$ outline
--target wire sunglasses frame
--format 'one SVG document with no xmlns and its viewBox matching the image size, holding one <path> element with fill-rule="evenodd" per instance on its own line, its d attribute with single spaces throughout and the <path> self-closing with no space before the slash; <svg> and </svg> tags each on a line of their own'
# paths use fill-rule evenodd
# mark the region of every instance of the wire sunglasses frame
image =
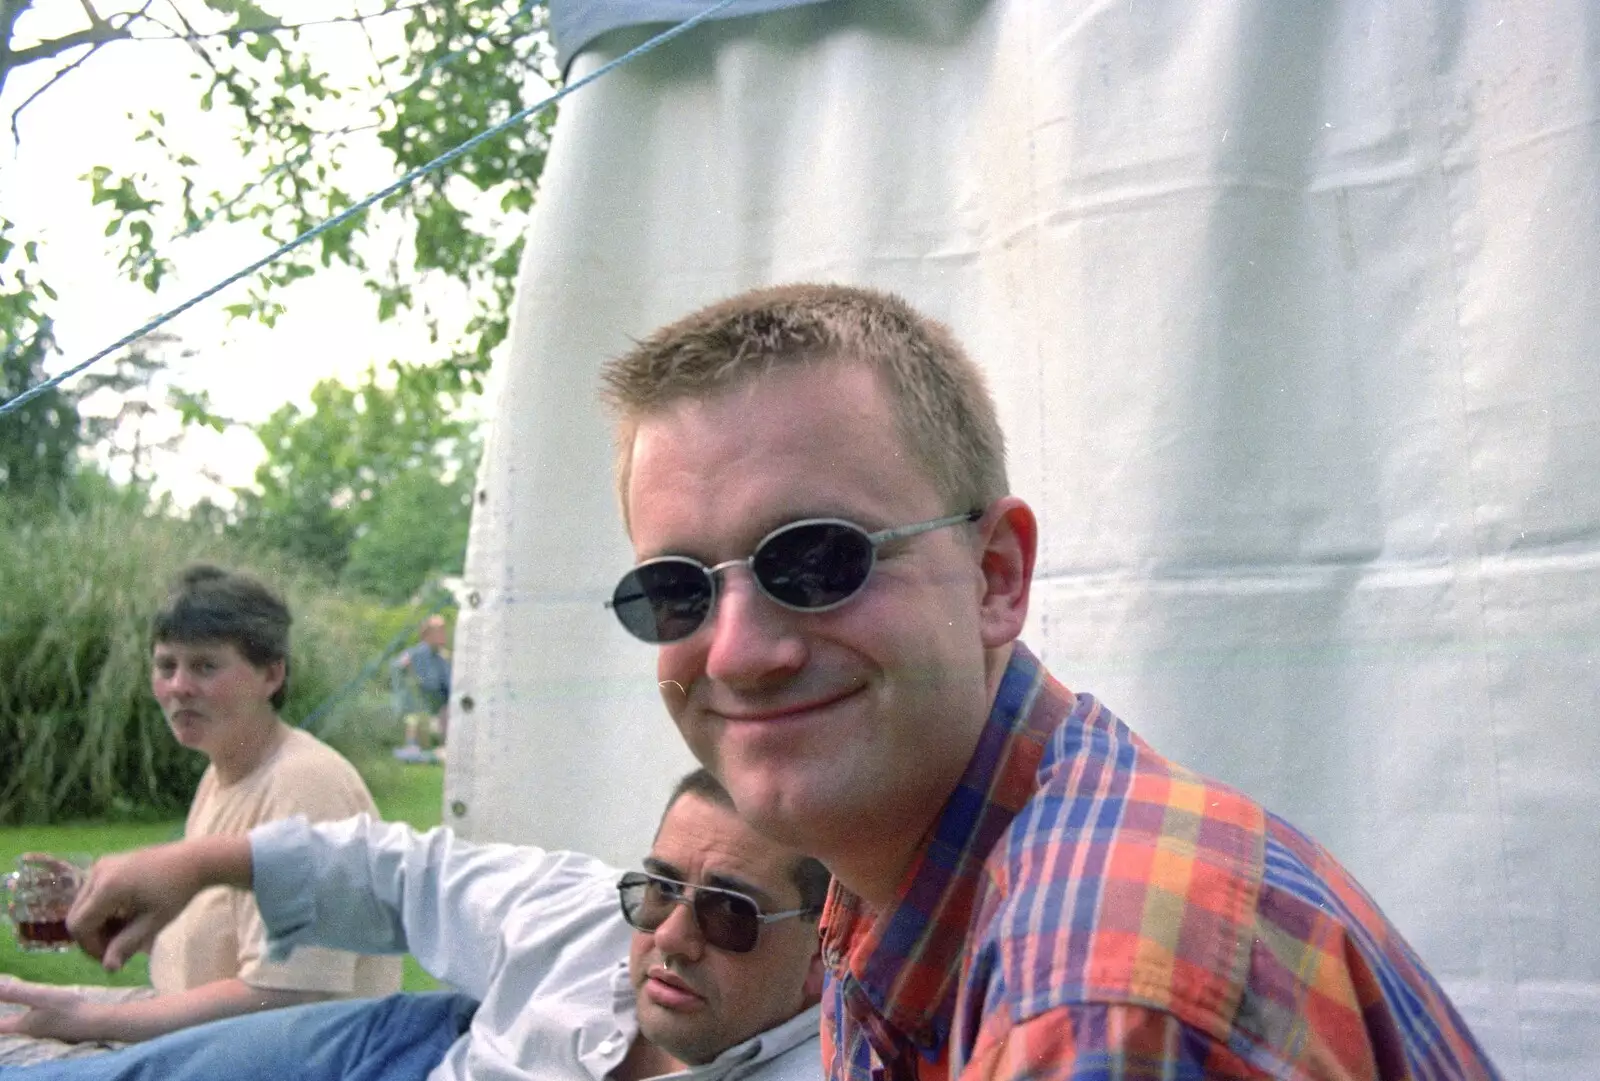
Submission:
<svg viewBox="0 0 1600 1081">
<path fill-rule="evenodd" d="M 731 567 L 746 565 L 761 593 L 779 606 L 797 612 L 821 613 L 837 609 L 855 598 L 869 582 L 880 545 L 950 526 L 975 522 L 983 516 L 982 508 L 873 532 L 842 518 L 809 518 L 786 523 L 764 536 L 750 555 L 708 566 L 689 556 L 669 555 L 642 561 L 623 575 L 606 605 L 630 633 L 649 644 L 668 644 L 691 636 L 709 621 L 715 610 L 720 576 Z M 847 568 L 830 568 L 834 575 L 822 589 L 814 578 L 807 581 L 804 560 L 815 557 L 825 543 L 838 547 L 841 540 L 854 542 L 850 554 L 859 562 Z M 777 560 L 770 546 L 819 528 L 832 529 L 813 544 L 793 552 L 777 551 L 788 559 Z M 648 581 L 653 572 L 683 571 L 675 580 Z"/>
<path fill-rule="evenodd" d="M 647 933 L 657 930 L 680 904 L 688 907 L 701 936 L 707 944 L 731 953 L 746 953 L 756 947 L 762 925 L 813 913 L 816 909 L 803 907 L 774 913 L 762 913 L 756 901 L 744 893 L 721 887 L 686 883 L 652 873 L 626 872 L 617 883 L 622 914 L 631 927 Z M 655 923 L 639 919 L 652 886 L 666 905 Z"/>
</svg>

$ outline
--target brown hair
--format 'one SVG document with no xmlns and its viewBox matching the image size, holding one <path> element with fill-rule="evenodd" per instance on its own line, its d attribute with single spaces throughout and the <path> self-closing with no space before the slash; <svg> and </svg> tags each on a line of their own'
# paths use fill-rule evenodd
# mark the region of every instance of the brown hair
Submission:
<svg viewBox="0 0 1600 1081">
<path fill-rule="evenodd" d="M 821 862 L 811 857 L 801 857 L 791 870 L 791 879 L 799 892 L 802 907 L 809 918 L 819 915 L 824 905 L 831 880 L 831 874 Z M 685 795 L 694 795 L 732 813 L 737 814 L 733 799 L 724 786 L 705 767 L 699 767 L 678 780 L 669 798 L 663 816 Z"/>
<path fill-rule="evenodd" d="M 284 679 L 269 700 L 274 711 L 282 708 L 286 700 L 289 675 L 289 634 L 292 618 L 286 604 L 262 583 L 247 575 L 229 571 L 207 564 L 193 564 L 183 569 L 164 605 L 156 612 L 151 623 L 151 644 L 174 642 L 186 644 L 217 642 L 232 644 L 249 663 L 259 669 L 281 660 L 284 665 Z"/>
<path fill-rule="evenodd" d="M 617 478 L 626 521 L 633 436 L 640 419 L 675 402 L 714 394 L 757 376 L 779 364 L 839 360 L 873 369 L 889 400 L 901 440 L 954 509 L 979 508 L 1008 493 L 1003 437 L 985 380 L 948 329 L 890 293 L 841 285 L 795 284 L 753 290 L 713 304 L 659 330 L 604 367 L 602 397 L 618 418 Z"/>
</svg>

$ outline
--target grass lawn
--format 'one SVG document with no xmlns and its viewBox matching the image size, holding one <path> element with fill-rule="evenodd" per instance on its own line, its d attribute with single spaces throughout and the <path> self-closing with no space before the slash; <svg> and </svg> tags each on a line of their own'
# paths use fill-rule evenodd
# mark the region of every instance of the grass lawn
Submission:
<svg viewBox="0 0 1600 1081">
<path fill-rule="evenodd" d="M 146 823 L 114 823 L 94 822 L 36 827 L 0 827 L 0 870 L 9 871 L 16 856 L 27 851 L 44 851 L 62 855 L 98 856 L 177 839 L 182 834 L 182 821 Z M 407 822 L 422 830 L 441 824 L 443 769 L 431 766 L 407 766 L 390 759 L 379 758 L 359 765 L 384 818 Z M 0 937 L 0 973 L 45 983 L 117 986 L 143 985 L 148 982 L 147 959 L 141 954 L 120 973 L 107 973 L 77 949 L 66 953 L 29 953 L 18 950 L 8 924 Z M 426 990 L 439 986 L 410 956 L 404 957 L 406 990 Z"/>
</svg>

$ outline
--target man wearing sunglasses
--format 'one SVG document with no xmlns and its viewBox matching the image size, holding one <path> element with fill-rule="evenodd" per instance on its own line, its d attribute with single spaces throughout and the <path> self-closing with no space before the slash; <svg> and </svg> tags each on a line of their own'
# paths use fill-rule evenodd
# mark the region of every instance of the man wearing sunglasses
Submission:
<svg viewBox="0 0 1600 1081">
<path fill-rule="evenodd" d="M 411 951 L 425 968 L 463 993 L 412 995 L 265 1012 L 197 1027 L 101 1056 L 0 1071 L 10 1081 L 278 1081 L 528 1081 L 558 1078 L 623 1081 L 667 1077 L 712 1081 L 813 1081 L 821 1075 L 817 1006 L 822 980 L 816 924 L 829 879 L 820 864 L 756 834 L 738 818 L 724 789 L 701 769 L 678 783 L 642 871 L 623 875 L 583 854 L 460 842 L 444 829 L 420 835 L 404 826 L 361 818 L 312 826 L 298 819 L 261 826 L 246 837 L 184 841 L 102 861 L 68 921 L 86 950 L 116 968 L 204 887 L 253 888 L 275 950 L 334 942 L 364 952 Z"/>
<path fill-rule="evenodd" d="M 626 631 L 659 647 L 657 682 L 687 745 L 728 788 L 741 816 L 768 837 L 822 859 L 836 878 L 822 922 L 829 981 L 823 1003 L 823 1055 L 832 1078 L 1487 1078 L 1495 1073 L 1433 978 L 1348 874 L 1319 846 L 1240 794 L 1162 759 L 1095 699 L 1063 688 L 1021 642 L 1037 545 L 1034 513 L 1007 488 L 1001 430 L 982 377 L 947 331 L 889 295 L 834 286 L 785 286 L 732 297 L 658 331 L 606 367 L 605 396 L 618 421 L 618 479 L 624 517 L 637 558 L 608 601 Z"/>
</svg>

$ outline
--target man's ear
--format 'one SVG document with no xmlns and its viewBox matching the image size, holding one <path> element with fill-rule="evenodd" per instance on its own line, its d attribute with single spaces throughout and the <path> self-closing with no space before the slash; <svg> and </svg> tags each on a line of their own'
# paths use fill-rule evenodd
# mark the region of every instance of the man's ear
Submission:
<svg viewBox="0 0 1600 1081">
<path fill-rule="evenodd" d="M 286 662 L 280 659 L 268 663 L 263 670 L 271 685 L 268 691 L 269 698 L 283 686 L 286 676 Z"/>
<path fill-rule="evenodd" d="M 819 943 L 817 950 L 813 952 L 803 986 L 804 1007 L 808 1008 L 820 1001 L 824 980 L 824 966 Z"/>
<path fill-rule="evenodd" d="M 1006 496 L 990 505 L 978 523 L 981 573 L 980 626 L 984 648 L 994 649 L 1007 645 L 1020 636 L 1026 618 L 1037 549 L 1037 522 L 1029 505 L 1017 496 Z"/>
</svg>

